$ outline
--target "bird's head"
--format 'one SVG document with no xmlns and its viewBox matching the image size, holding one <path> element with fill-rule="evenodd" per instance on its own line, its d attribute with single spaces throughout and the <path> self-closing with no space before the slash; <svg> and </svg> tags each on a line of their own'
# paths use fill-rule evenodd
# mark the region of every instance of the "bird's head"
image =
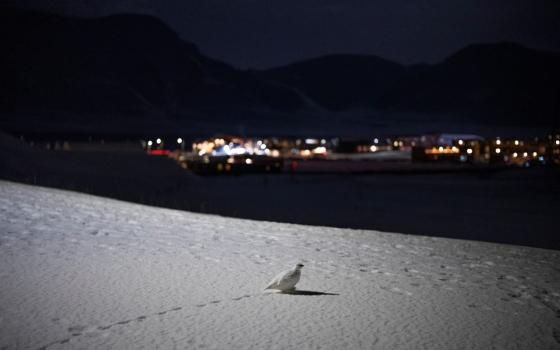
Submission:
<svg viewBox="0 0 560 350">
<path fill-rule="evenodd" d="M 303 266 L 304 268 L 304 265 L 300 263 L 299 262 L 296 266 L 296 268 L 301 269 Z"/>
</svg>

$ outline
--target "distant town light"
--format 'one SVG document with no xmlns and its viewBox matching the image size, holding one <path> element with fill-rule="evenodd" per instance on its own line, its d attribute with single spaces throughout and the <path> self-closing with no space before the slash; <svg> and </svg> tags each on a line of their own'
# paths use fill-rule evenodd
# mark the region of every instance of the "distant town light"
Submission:
<svg viewBox="0 0 560 350">
<path fill-rule="evenodd" d="M 514 143 L 517 147 L 519 144 L 519 140 L 515 140 Z"/>
<path fill-rule="evenodd" d="M 378 138 L 374 138 L 374 142 L 373 140 L 374 144 L 378 144 L 379 143 L 379 139 Z"/>
<path fill-rule="evenodd" d="M 252 159 L 251 158 L 247 158 L 245 161 L 245 163 L 249 165 L 253 163 Z"/>
<path fill-rule="evenodd" d="M 373 145 L 370 147 L 371 152 L 376 152 L 377 150 L 377 146 Z"/>
<path fill-rule="evenodd" d="M 560 145 L 560 140 L 555 140 L 555 144 L 558 145 Z"/>
<path fill-rule="evenodd" d="M 425 149 L 425 154 L 455 154 L 459 153 L 459 148 L 455 147 L 456 146 L 450 147 L 446 147 L 440 146 L 439 148 L 433 147 L 430 149 Z"/>
<path fill-rule="evenodd" d="M 177 142 L 178 144 L 182 144 L 183 141 L 182 138 L 178 137 L 180 138 L 177 138 Z"/>
<path fill-rule="evenodd" d="M 499 139 L 496 140 L 496 145 L 501 145 L 501 140 Z"/>
<path fill-rule="evenodd" d="M 234 157 L 228 157 L 227 162 L 227 163 L 232 164 L 236 161 L 235 160 Z"/>
<path fill-rule="evenodd" d="M 321 146 L 314 148 L 312 152 L 315 154 L 326 154 L 327 152 L 327 151 L 326 147 L 322 146 Z"/>
<path fill-rule="evenodd" d="M 533 154 L 533 157 L 537 157 L 538 153 L 537 152 L 533 152 L 532 156 Z"/>
<path fill-rule="evenodd" d="M 513 154 L 513 158 L 516 158 L 518 156 L 517 152 L 514 152 Z"/>
<path fill-rule="evenodd" d="M 153 145 L 153 141 L 151 140 L 149 140 L 147 144 L 149 145 L 147 146 L 152 146 Z"/>
<path fill-rule="evenodd" d="M 523 157 L 527 157 L 528 155 L 527 151 L 526 153 L 525 151 L 523 154 Z"/>
<path fill-rule="evenodd" d="M 472 154 L 473 152 L 474 151 L 470 148 L 468 148 L 467 151 L 468 154 Z"/>
<path fill-rule="evenodd" d="M 275 149 L 271 151 L 271 156 L 274 157 L 278 157 L 280 156 L 280 152 L 277 150 Z"/>
<path fill-rule="evenodd" d="M 317 139 L 307 138 L 306 140 L 305 138 L 305 143 L 308 144 L 318 144 L 319 141 Z"/>
<path fill-rule="evenodd" d="M 496 148 L 495 150 L 496 154 L 500 154 L 501 153 L 501 149 L 500 148 Z"/>
<path fill-rule="evenodd" d="M 247 149 L 243 147 L 237 146 L 230 147 L 229 145 L 225 145 L 224 148 L 226 151 L 227 149 L 227 153 L 233 155 L 242 155 L 247 153 Z"/>
<path fill-rule="evenodd" d="M 157 138 L 156 141 L 157 144 L 161 144 L 162 140 L 159 138 Z"/>
<path fill-rule="evenodd" d="M 461 138 L 459 141 L 458 139 L 458 144 L 461 145 L 465 144 L 464 143 L 464 142 Z"/>
<path fill-rule="evenodd" d="M 398 147 L 399 143 L 398 141 L 394 141 L 393 144 L 394 147 Z"/>
</svg>

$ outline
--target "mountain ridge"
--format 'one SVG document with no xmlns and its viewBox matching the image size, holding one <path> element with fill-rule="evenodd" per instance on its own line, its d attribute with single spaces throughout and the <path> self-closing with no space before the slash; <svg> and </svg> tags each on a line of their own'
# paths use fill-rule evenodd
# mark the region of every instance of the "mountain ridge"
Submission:
<svg viewBox="0 0 560 350">
<path fill-rule="evenodd" d="M 390 70 L 386 60 L 375 56 L 355 55 L 361 59 L 369 56 L 371 64 L 378 61 L 377 72 L 369 72 L 361 67 L 352 71 L 348 66 L 357 67 L 356 60 L 342 70 L 356 77 L 358 82 L 365 77 L 369 84 L 364 94 L 364 85 L 341 84 L 344 80 L 328 73 L 341 68 L 332 58 L 336 56 L 350 58 L 354 55 L 328 55 L 297 62 L 263 71 L 263 75 L 269 79 L 292 83 L 300 87 L 320 104 L 330 109 L 338 110 L 355 107 L 365 107 L 383 111 L 454 115 L 469 118 L 476 122 L 506 123 L 511 121 L 517 124 L 558 125 L 560 90 L 556 82 L 560 77 L 560 54 L 527 48 L 517 43 L 500 42 L 471 44 L 452 54 L 441 62 L 433 64 L 421 64 L 406 66 L 391 62 L 399 69 Z M 339 96 L 334 105 L 330 96 Z"/>
<path fill-rule="evenodd" d="M 0 38 L 5 54 L 0 59 L 0 73 L 4 77 L 0 89 L 0 110 L 6 125 L 18 124 L 20 128 L 34 127 L 29 115 L 34 114 L 44 123 L 34 125 L 37 130 L 54 119 L 63 124 L 81 125 L 85 120 L 94 126 L 112 120 L 123 125 L 149 121 L 151 127 L 158 121 L 185 126 L 201 122 L 220 129 L 226 126 L 265 123 L 304 125 L 308 127 L 316 124 L 317 113 L 335 113 L 325 118 L 343 119 L 346 111 L 362 110 L 371 115 L 364 117 L 375 124 L 379 116 L 398 122 L 406 114 L 420 115 L 425 121 L 436 118 L 482 124 L 559 127 L 560 97 L 560 54 L 526 48 L 516 43 L 482 43 L 469 45 L 436 64 L 403 65 L 374 55 L 335 54 L 316 57 L 265 70 L 240 70 L 229 64 L 204 55 L 194 44 L 181 38 L 161 20 L 150 15 L 120 14 L 96 18 L 77 18 L 37 11 L 2 8 L 0 15 Z"/>
</svg>

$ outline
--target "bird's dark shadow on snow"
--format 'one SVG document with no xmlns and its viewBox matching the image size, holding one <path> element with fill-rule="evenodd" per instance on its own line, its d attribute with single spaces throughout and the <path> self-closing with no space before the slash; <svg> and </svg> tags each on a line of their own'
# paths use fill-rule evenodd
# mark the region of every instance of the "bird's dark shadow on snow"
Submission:
<svg viewBox="0 0 560 350">
<path fill-rule="evenodd" d="M 293 290 L 289 291 L 284 291 L 277 294 L 295 295 L 314 296 L 329 295 L 333 296 L 337 296 L 340 294 L 336 293 L 322 292 L 318 291 L 300 290 Z"/>
</svg>

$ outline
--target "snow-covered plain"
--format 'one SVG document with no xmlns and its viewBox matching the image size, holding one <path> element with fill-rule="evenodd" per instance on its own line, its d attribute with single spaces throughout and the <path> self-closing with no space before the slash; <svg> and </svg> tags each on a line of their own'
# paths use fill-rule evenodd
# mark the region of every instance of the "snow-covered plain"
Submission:
<svg viewBox="0 0 560 350">
<path fill-rule="evenodd" d="M 377 232 L 252 221 L 156 208 L 76 193 L 0 181 L 0 349 L 47 349 L 183 348 L 250 349 L 355 348 L 402 349 L 549 349 L 560 348 L 560 252 L 524 247 Z M 262 289 L 275 274 L 293 266 L 297 261 L 305 264 L 296 294 L 263 293 Z"/>
</svg>

